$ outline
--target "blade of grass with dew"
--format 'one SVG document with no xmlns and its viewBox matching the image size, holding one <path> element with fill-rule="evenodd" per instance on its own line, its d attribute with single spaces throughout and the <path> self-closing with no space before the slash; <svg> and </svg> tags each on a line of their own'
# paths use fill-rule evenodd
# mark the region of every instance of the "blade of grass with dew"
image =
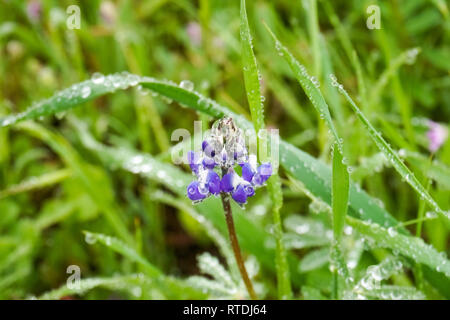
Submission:
<svg viewBox="0 0 450 320">
<path fill-rule="evenodd" d="M 332 74 L 331 78 L 332 84 L 338 87 L 339 91 L 346 99 L 349 103 L 351 107 L 366 128 L 370 136 L 380 150 L 380 151 L 384 153 L 393 166 L 403 179 L 418 193 L 420 197 L 424 199 L 430 206 L 434 210 L 447 222 L 447 226 L 450 226 L 450 215 L 442 210 L 439 206 L 426 190 L 407 166 L 403 162 L 398 155 L 386 141 L 382 137 L 380 133 L 376 130 L 354 102 L 342 85 L 337 82 L 336 78 Z"/>
<path fill-rule="evenodd" d="M 100 287 L 112 290 L 132 290 L 135 286 L 144 284 L 148 285 L 152 285 L 152 279 L 137 275 L 118 276 L 107 278 L 90 278 L 81 280 L 72 286 L 64 285 L 57 289 L 45 293 L 36 298 L 39 300 L 57 300 L 70 295 L 83 295 L 89 291 L 94 289 Z"/>
<path fill-rule="evenodd" d="M 269 159 L 265 153 L 267 149 L 267 135 L 260 136 L 260 130 L 264 128 L 264 107 L 261 93 L 260 82 L 261 77 L 258 68 L 256 59 L 253 51 L 252 38 L 249 27 L 246 8 L 245 0 L 241 0 L 240 7 L 240 33 L 242 50 L 241 50 L 243 66 L 244 79 L 247 96 L 255 131 L 257 135 L 260 162 L 265 162 Z M 283 234 L 281 222 L 280 211 L 283 201 L 281 187 L 278 174 L 278 168 L 274 168 L 274 173 L 267 183 L 269 192 L 273 203 L 272 213 L 275 231 L 276 245 L 276 263 L 277 269 L 278 291 L 279 298 L 284 299 L 291 299 L 292 295 L 289 272 L 286 254 L 282 239 Z"/>
<path fill-rule="evenodd" d="M 346 267 L 342 257 L 339 240 L 343 229 L 348 203 L 348 193 L 349 185 L 347 168 L 344 161 L 342 141 L 337 132 L 332 121 L 328 106 L 324 99 L 320 90 L 318 80 L 309 76 L 304 66 L 299 63 L 287 49 L 279 41 L 269 28 L 266 26 L 269 32 L 272 36 L 276 44 L 277 49 L 287 61 L 306 94 L 318 113 L 321 119 L 324 119 L 333 135 L 335 141 L 334 146 L 334 157 L 337 161 L 333 161 L 333 176 L 332 185 L 333 192 L 338 191 L 337 197 L 332 196 L 334 228 L 336 243 L 332 246 L 331 256 L 335 262 L 336 267 L 334 274 L 334 297 L 338 299 L 338 290 L 337 286 L 338 280 L 338 270 Z M 348 273 L 345 269 L 342 274 L 346 276 Z M 319 41 L 317 38 L 317 43 L 319 46 Z M 314 7 L 317 4 L 313 3 Z"/>
<path fill-rule="evenodd" d="M 130 260 L 139 264 L 143 266 L 146 273 L 151 277 L 157 277 L 162 275 L 161 271 L 150 263 L 143 257 L 139 255 L 136 251 L 117 238 L 98 233 L 88 232 L 90 231 L 84 231 L 86 238 L 91 243 L 99 242 L 124 256 Z"/>
<path fill-rule="evenodd" d="M 264 122 L 264 109 L 261 97 L 260 80 L 260 73 L 257 66 L 257 62 L 253 50 L 252 37 L 250 33 L 245 4 L 245 0 L 241 0 L 240 5 L 240 29 L 241 49 L 243 69 L 245 87 L 250 110 L 253 124 L 256 134 L 265 127 Z"/>
<path fill-rule="evenodd" d="M 334 240 L 332 247 L 333 250 L 340 252 L 339 248 L 347 213 L 349 192 L 349 177 L 348 170 L 344 162 L 344 157 L 335 145 L 333 149 L 332 182 L 332 216 Z M 336 267 L 333 273 L 333 289 L 332 291 L 334 299 L 339 299 L 338 278 L 338 271 Z M 336 258 L 343 260 L 342 256 L 335 254 Z M 344 265 L 343 261 L 338 262 L 342 265 Z M 337 250 L 333 247 L 337 246 Z"/>
<path fill-rule="evenodd" d="M 202 294 L 191 288 L 186 284 L 182 280 L 165 275 L 162 271 L 149 262 L 128 245 L 122 241 L 114 237 L 99 233 L 95 233 L 87 231 L 84 231 L 84 233 L 91 243 L 99 242 L 109 248 L 125 257 L 131 261 L 135 262 L 142 266 L 145 273 L 152 279 L 161 285 L 169 294 L 176 295 L 175 292 L 188 290 L 194 296 L 202 296 Z"/>
<path fill-rule="evenodd" d="M 342 141 L 339 137 L 332 120 L 331 117 L 328 106 L 319 89 L 320 85 L 316 77 L 310 77 L 305 67 L 299 63 L 283 44 L 281 43 L 267 25 L 264 25 L 274 40 L 276 49 L 281 56 L 286 60 L 305 93 L 315 108 L 320 118 L 325 120 L 337 145 L 339 150 L 342 152 Z"/>
<path fill-rule="evenodd" d="M 0 191 L 0 199 L 13 195 L 24 192 L 30 191 L 36 189 L 43 188 L 60 182 L 71 176 L 72 173 L 71 170 L 66 168 L 67 169 L 61 169 L 46 173 L 38 177 L 32 177 L 25 180 L 18 184 L 10 186 L 4 190 Z"/>
<path fill-rule="evenodd" d="M 335 241 L 340 241 L 343 231 L 346 217 L 347 213 L 349 193 L 349 174 L 346 166 L 344 162 L 345 160 L 342 155 L 336 147 L 333 150 L 332 185 L 332 200 L 333 222 L 333 229 Z"/>
</svg>

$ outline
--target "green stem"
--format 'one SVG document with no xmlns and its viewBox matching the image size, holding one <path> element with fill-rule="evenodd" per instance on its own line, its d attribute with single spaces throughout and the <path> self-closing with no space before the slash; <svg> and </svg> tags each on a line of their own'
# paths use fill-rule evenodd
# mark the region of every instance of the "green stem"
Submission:
<svg viewBox="0 0 450 320">
<path fill-rule="evenodd" d="M 422 198 L 419 203 L 419 207 L 417 219 L 418 222 L 416 226 L 416 237 L 421 238 L 423 221 L 424 221 L 424 217 L 426 205 L 426 203 Z M 414 276 L 416 284 L 419 290 L 422 290 L 424 285 L 423 280 L 423 273 L 421 264 L 416 264 L 414 268 Z M 431 182 L 430 180 L 426 178 L 426 171 L 425 174 L 425 179 L 424 177 L 427 192 L 429 192 Z M 427 170 L 431 164 L 431 163 L 433 156 L 432 154 L 429 159 Z"/>
<path fill-rule="evenodd" d="M 252 300 L 258 300 L 256 295 L 251 281 L 248 275 L 241 253 L 234 224 L 230 202 L 229 196 L 224 193 L 221 193 L 221 197 L 223 206 L 225 212 L 225 216 L 228 229 L 229 236 L 231 244 L 234 254 L 239 270 L 248 292 Z"/>
<path fill-rule="evenodd" d="M 338 274 L 337 270 L 334 270 L 333 274 L 332 283 L 332 294 L 331 298 L 334 300 L 338 300 Z"/>
</svg>

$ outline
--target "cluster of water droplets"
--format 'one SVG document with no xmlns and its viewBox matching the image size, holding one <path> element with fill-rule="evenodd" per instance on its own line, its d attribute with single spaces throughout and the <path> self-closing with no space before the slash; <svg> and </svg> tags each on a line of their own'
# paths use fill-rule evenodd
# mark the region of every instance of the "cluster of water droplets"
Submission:
<svg viewBox="0 0 450 320">
<path fill-rule="evenodd" d="M 409 64 L 410 65 L 414 64 L 419 53 L 420 53 L 420 49 L 418 48 L 412 48 L 406 52 L 405 63 Z"/>
</svg>

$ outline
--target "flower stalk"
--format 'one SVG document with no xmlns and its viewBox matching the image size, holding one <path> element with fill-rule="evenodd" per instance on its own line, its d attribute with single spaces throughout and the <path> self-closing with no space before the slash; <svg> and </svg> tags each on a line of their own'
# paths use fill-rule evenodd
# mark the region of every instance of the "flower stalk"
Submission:
<svg viewBox="0 0 450 320">
<path fill-rule="evenodd" d="M 235 229 L 230 202 L 229 196 L 222 192 L 221 197 L 223 206 L 225 213 L 226 222 L 228 230 L 230 240 L 233 251 L 239 271 L 246 287 L 250 297 L 253 301 L 257 299 L 257 297 L 253 287 L 252 283 L 249 277 L 243 260 Z"/>
</svg>

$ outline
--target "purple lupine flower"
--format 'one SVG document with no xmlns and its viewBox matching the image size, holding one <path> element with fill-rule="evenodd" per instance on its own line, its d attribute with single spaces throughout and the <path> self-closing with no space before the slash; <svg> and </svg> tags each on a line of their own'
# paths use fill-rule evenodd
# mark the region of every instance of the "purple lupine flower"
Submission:
<svg viewBox="0 0 450 320">
<path fill-rule="evenodd" d="M 220 194 L 232 197 L 238 204 L 242 205 L 246 203 L 248 198 L 255 194 L 255 189 L 263 186 L 272 173 L 272 167 L 270 163 L 264 163 L 258 166 L 256 155 L 249 155 L 245 145 L 245 140 L 241 129 L 237 128 L 231 118 L 226 117 L 215 122 L 208 137 L 202 143 L 202 152 L 189 151 L 188 156 L 188 162 L 197 179 L 189 184 L 187 191 L 188 198 L 195 202 L 199 202 L 213 194 L 216 196 Z M 237 164 L 242 168 L 242 172 L 241 176 L 233 169 Z"/>
<path fill-rule="evenodd" d="M 187 194 L 189 198 L 193 201 L 199 201 L 205 199 L 207 195 L 204 194 L 200 192 L 199 186 L 199 182 L 197 181 L 193 181 L 188 185 L 187 190 Z"/>
<path fill-rule="evenodd" d="M 430 152 L 436 152 L 445 142 L 448 136 L 448 129 L 438 123 L 431 121 L 428 122 L 429 129 L 427 133 L 427 137 L 429 141 L 429 148 Z"/>
</svg>

